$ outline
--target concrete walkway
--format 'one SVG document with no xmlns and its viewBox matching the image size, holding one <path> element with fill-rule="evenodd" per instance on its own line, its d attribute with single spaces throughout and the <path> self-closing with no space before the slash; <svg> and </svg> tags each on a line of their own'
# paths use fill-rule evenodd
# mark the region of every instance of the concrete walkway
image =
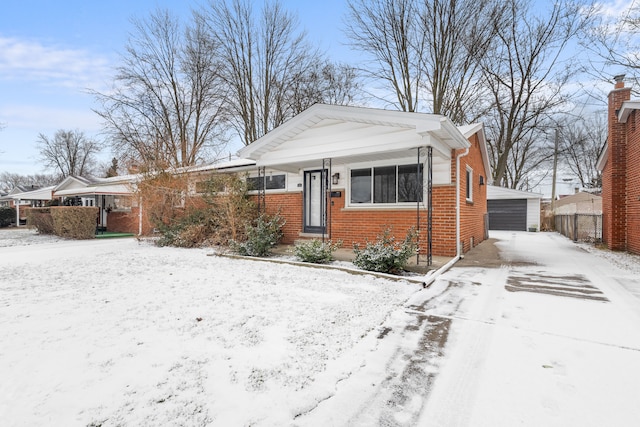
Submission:
<svg viewBox="0 0 640 427">
<path fill-rule="evenodd" d="M 377 347 L 364 360 L 361 368 L 336 385 L 336 393 L 299 418 L 299 425 L 372 426 L 570 426 L 635 425 L 640 417 L 640 403 L 637 392 L 640 381 L 640 264 L 638 258 L 617 254 L 590 252 L 555 233 L 491 232 L 492 239 L 468 254 L 463 261 L 442 276 L 429 288 L 416 294 L 404 309 L 392 314 L 379 331 Z"/>
</svg>

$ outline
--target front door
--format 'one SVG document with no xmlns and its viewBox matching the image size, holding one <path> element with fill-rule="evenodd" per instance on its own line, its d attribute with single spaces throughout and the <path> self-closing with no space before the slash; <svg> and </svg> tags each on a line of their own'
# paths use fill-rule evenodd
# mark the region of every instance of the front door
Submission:
<svg viewBox="0 0 640 427">
<path fill-rule="evenodd" d="M 305 171 L 304 176 L 304 232 L 309 233 L 325 233 L 326 204 L 326 196 L 327 184 L 326 180 L 327 176 L 326 170 L 314 170 L 312 171 Z"/>
</svg>

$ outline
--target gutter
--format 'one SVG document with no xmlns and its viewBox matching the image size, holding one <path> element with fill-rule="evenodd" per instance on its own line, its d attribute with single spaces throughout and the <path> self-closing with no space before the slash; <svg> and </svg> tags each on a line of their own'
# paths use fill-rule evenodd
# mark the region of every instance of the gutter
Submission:
<svg viewBox="0 0 640 427">
<path fill-rule="evenodd" d="M 466 148 L 465 151 L 456 156 L 456 249 L 456 256 L 449 261 L 443 266 L 436 270 L 430 271 L 424 278 L 424 287 L 430 286 L 436 279 L 438 277 L 454 265 L 459 259 L 463 258 L 462 249 L 460 243 L 460 216 L 460 158 L 461 158 L 469 154 L 469 148 Z"/>
</svg>

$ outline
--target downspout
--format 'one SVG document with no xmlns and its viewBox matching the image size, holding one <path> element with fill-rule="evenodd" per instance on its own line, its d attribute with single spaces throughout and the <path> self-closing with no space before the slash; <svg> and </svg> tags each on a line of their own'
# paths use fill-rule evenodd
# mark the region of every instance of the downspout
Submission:
<svg viewBox="0 0 640 427">
<path fill-rule="evenodd" d="M 139 200 L 139 211 L 138 218 L 139 216 L 138 236 L 142 236 L 143 226 L 142 221 L 143 223 L 143 208 L 142 197 L 140 197 Z"/>
<path fill-rule="evenodd" d="M 460 224 L 460 186 L 460 158 L 466 156 L 469 152 L 469 148 L 467 147 L 464 152 L 461 153 L 456 156 L 456 240 L 457 250 L 456 261 L 463 256 L 461 247 L 460 242 L 461 235 Z"/>
<path fill-rule="evenodd" d="M 469 148 L 466 148 L 465 151 L 456 156 L 456 249 L 456 256 L 449 261 L 443 266 L 436 270 L 429 271 L 424 279 L 424 286 L 425 288 L 435 281 L 435 279 L 452 267 L 462 256 L 462 249 L 460 243 L 460 235 L 461 237 L 460 227 L 460 159 L 469 153 Z"/>
</svg>

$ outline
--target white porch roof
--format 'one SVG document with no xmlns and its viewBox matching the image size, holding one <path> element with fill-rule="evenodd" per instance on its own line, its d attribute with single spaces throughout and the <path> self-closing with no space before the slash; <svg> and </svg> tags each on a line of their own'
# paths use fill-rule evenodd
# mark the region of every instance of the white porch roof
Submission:
<svg viewBox="0 0 640 427">
<path fill-rule="evenodd" d="M 55 197 L 66 196 L 80 196 L 103 195 L 131 195 L 133 192 L 129 185 L 123 184 L 110 184 L 108 185 L 92 185 L 81 188 L 75 188 L 63 190 L 59 190 L 54 193 Z"/>
<path fill-rule="evenodd" d="M 320 104 L 316 104 L 239 151 L 239 157 L 254 160 L 257 166 L 273 167 L 278 169 L 295 171 L 301 168 L 315 166 L 324 158 L 331 158 L 335 163 L 363 162 L 411 157 L 416 155 L 416 149 L 420 147 L 434 147 L 434 156 L 448 161 L 451 157 L 453 149 L 463 149 L 469 147 L 470 143 L 448 118 L 439 115 Z"/>
<path fill-rule="evenodd" d="M 55 186 L 50 186 L 30 191 L 22 192 L 17 191 L 12 193 L 10 193 L 6 196 L 2 197 L 3 200 L 52 200 L 52 193 Z"/>
<path fill-rule="evenodd" d="M 112 195 L 129 195 L 133 193 L 133 187 L 136 176 L 134 175 L 108 178 L 94 178 L 90 179 L 70 176 L 66 178 L 54 188 L 53 197 L 72 196 Z"/>
</svg>

